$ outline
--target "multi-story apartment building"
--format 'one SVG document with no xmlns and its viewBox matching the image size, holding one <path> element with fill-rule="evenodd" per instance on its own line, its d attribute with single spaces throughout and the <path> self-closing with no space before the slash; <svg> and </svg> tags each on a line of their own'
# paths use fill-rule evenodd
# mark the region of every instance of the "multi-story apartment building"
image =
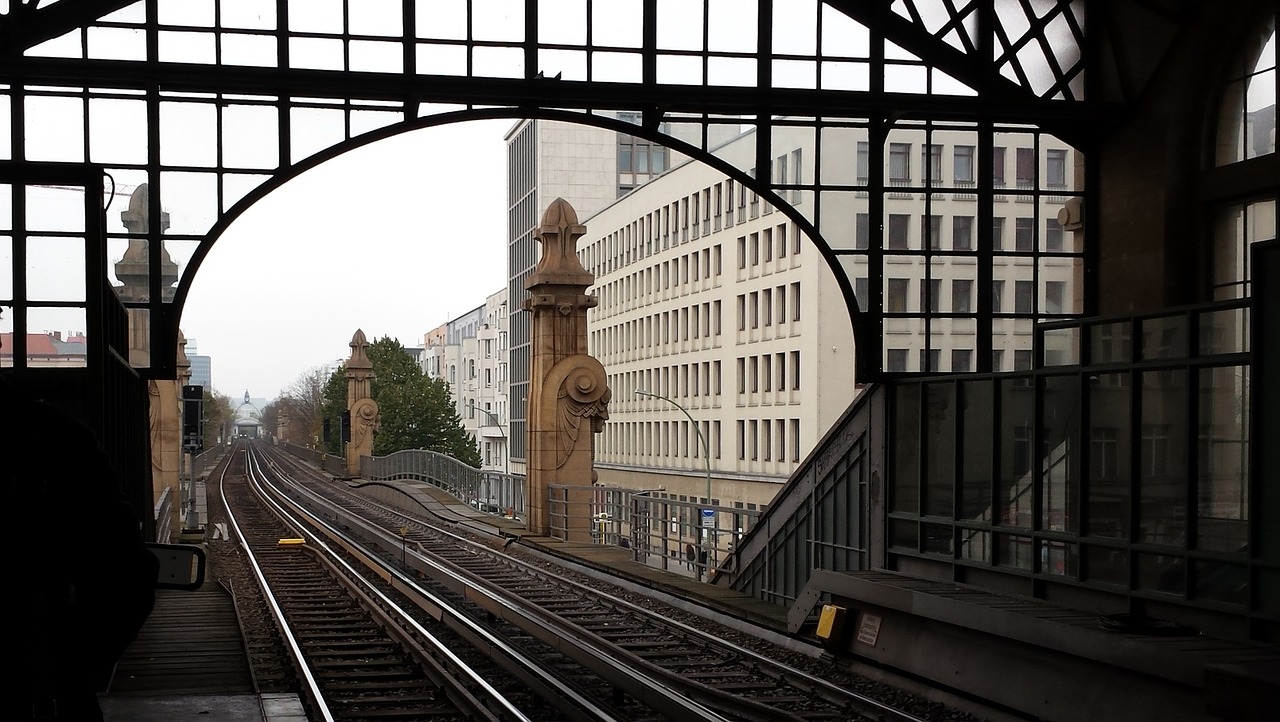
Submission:
<svg viewBox="0 0 1280 722">
<path fill-rule="evenodd" d="M 420 362 L 423 373 L 432 378 L 441 379 L 445 378 L 446 361 L 444 348 L 447 337 L 447 322 L 425 333 L 423 339 L 423 351 Z"/>
<path fill-rule="evenodd" d="M 505 288 L 486 298 L 483 323 L 477 331 L 474 347 L 477 374 L 474 394 L 462 402 L 464 425 L 478 442 L 484 470 L 508 472 L 509 468 L 508 405 L 509 374 L 507 362 L 508 324 L 508 292 Z"/>
<path fill-rule="evenodd" d="M 656 490 L 688 501 L 705 500 L 710 485 L 713 502 L 750 508 L 769 503 L 778 487 L 850 404 L 855 353 L 846 313 L 828 313 L 844 304 L 842 291 L 805 232 L 814 198 L 809 190 L 783 190 L 778 200 L 794 207 L 801 217 L 790 217 L 735 180 L 703 163 L 684 163 L 583 221 L 589 230 L 578 246 L 585 266 L 595 275 L 599 306 L 589 313 L 589 347 L 607 368 L 614 399 L 597 454 L 601 483 Z M 824 158 L 848 158 L 848 164 L 818 169 L 823 183 L 848 185 L 848 207 L 823 209 L 823 237 L 840 248 L 871 249 L 872 233 L 883 233 L 883 328 L 885 369 L 889 371 L 989 371 L 1031 367 L 1034 322 L 1079 314 L 1081 256 L 1068 229 L 1075 185 L 1073 149 L 1045 135 L 1009 133 L 991 150 L 990 166 L 997 189 L 992 238 L 984 240 L 999 256 L 991 277 L 979 277 L 978 250 L 977 142 L 972 133 L 933 128 L 893 130 L 882 154 L 887 185 L 903 187 L 886 198 L 874 224 L 866 192 L 871 156 L 866 134 L 855 129 L 825 137 Z M 776 183 L 813 186 L 814 134 L 775 128 L 775 147 L 790 147 L 768 169 Z M 737 167 L 749 167 L 755 148 L 748 133 L 713 151 Z M 864 310 L 870 300 L 869 254 L 850 257 L 855 296 Z M 984 292 L 998 317 L 989 328 L 980 328 L 972 316 Z M 989 359 L 976 357 L 985 333 L 991 333 Z M 670 403 L 637 392 L 666 396 Z"/>
<path fill-rule="evenodd" d="M 424 335 L 423 369 L 427 375 L 448 382 L 455 409 L 461 418 L 465 428 L 477 441 L 485 470 L 507 472 L 509 468 L 508 397 L 509 382 L 507 346 L 509 337 L 507 292 L 505 288 L 487 297 L 484 305 L 451 320 Z"/>
</svg>

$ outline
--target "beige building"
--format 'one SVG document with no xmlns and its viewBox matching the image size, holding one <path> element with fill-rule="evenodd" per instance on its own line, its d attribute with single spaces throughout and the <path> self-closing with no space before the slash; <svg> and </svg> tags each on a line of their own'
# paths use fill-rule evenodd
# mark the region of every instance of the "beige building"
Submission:
<svg viewBox="0 0 1280 722">
<path fill-rule="evenodd" d="M 657 490 L 683 501 L 704 501 L 709 485 L 714 504 L 752 509 L 769 504 L 778 488 L 851 403 L 855 348 L 841 290 L 800 223 L 711 166 L 688 161 L 583 220 L 588 232 L 579 245 L 584 265 L 595 275 L 599 306 L 589 313 L 589 347 L 607 369 L 614 398 L 596 457 L 602 484 Z M 869 158 L 865 134 L 854 129 L 826 137 L 824 156 L 854 160 L 823 172 L 823 184 L 847 184 L 852 202 L 842 208 L 823 208 L 824 235 L 833 246 L 868 249 L 872 232 L 884 232 L 885 370 L 974 371 L 1030 368 L 1034 323 L 1080 313 L 1080 257 L 1058 213 L 1074 194 L 1074 151 L 1046 135 L 1010 134 L 993 150 L 992 169 L 998 189 L 992 246 L 999 253 L 989 290 L 998 317 L 991 327 L 994 351 L 989 361 L 975 358 L 979 330 L 973 317 L 978 303 L 976 141 L 970 131 L 894 130 L 885 147 L 885 183 L 905 190 L 887 195 L 879 228 L 873 226 L 866 192 Z M 776 181 L 798 185 L 815 183 L 813 133 L 775 127 L 775 148 L 787 147 L 769 169 Z M 713 151 L 734 166 L 749 167 L 755 147 L 748 133 Z M 862 308 L 868 303 L 867 256 L 851 256 L 855 293 Z M 810 191 L 782 190 L 782 199 L 804 216 L 812 216 Z M 1037 183 L 1063 195 L 1032 195 Z M 710 456 L 710 482 L 702 444 Z"/>
<path fill-rule="evenodd" d="M 558 198 L 565 198 L 583 220 L 666 171 L 674 164 L 686 161 L 687 156 L 647 139 L 616 130 L 568 122 L 540 119 L 519 121 L 507 132 L 508 256 L 508 296 L 511 300 L 508 361 L 510 372 L 510 410 L 511 470 L 516 473 L 524 472 L 525 418 L 528 390 L 530 328 L 529 315 L 521 305 L 527 294 L 524 283 L 539 260 L 540 250 L 534 236 L 536 226 L 547 207 Z M 701 128 L 662 125 L 663 131 L 696 145 Z M 640 113 L 619 112 L 607 117 L 632 126 L 641 122 Z M 717 129 L 715 137 L 726 139 L 736 132 L 736 127 Z"/>
<path fill-rule="evenodd" d="M 424 374 L 448 383 L 454 405 L 464 427 L 476 441 L 485 471 L 505 472 L 509 469 L 508 394 L 509 390 L 508 361 L 508 306 L 506 288 L 487 296 L 484 304 L 424 334 L 424 349 L 421 362 Z"/>
</svg>

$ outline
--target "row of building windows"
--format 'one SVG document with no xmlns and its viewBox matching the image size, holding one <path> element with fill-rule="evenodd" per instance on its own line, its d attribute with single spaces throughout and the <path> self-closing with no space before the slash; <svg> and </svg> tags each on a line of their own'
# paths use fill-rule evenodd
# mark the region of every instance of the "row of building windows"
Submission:
<svg viewBox="0 0 1280 722">
<path fill-rule="evenodd" d="M 687 399 L 717 397 L 722 394 L 722 363 L 718 360 L 704 361 L 660 366 L 610 375 L 610 388 L 623 393 L 615 394 L 615 398 L 636 399 L 635 389 L 648 390 L 663 396 Z"/>
<path fill-rule="evenodd" d="M 913 213 L 887 213 L 883 246 L 888 250 L 918 250 L 924 248 L 930 250 L 975 251 L 976 216 L 972 215 L 954 215 L 949 217 L 939 214 L 922 215 L 918 224 L 913 223 Z M 1047 253 L 1059 253 L 1074 252 L 1066 244 L 1064 229 L 1056 217 L 1043 219 L 1043 232 L 1037 245 L 1035 217 L 1017 217 L 1010 219 L 998 216 L 992 219 L 991 251 L 1029 253 L 1038 250 Z M 871 247 L 870 214 L 858 213 L 855 218 L 855 250 L 867 250 Z M 1007 220 L 1013 220 L 1013 232 L 1012 245 L 1006 238 Z M 912 227 L 919 227 L 918 235 L 912 235 Z"/>
<path fill-rule="evenodd" d="M 777 391 L 798 391 L 801 386 L 800 350 L 791 351 L 737 358 L 738 394 L 754 394 L 762 392 L 773 392 L 776 384 Z"/>
<path fill-rule="evenodd" d="M 593 346 L 605 358 L 639 349 L 652 349 L 656 346 L 719 337 L 722 333 L 722 305 L 720 299 L 648 315 L 592 332 Z M 738 330 L 743 331 L 784 326 L 801 320 L 801 287 L 799 282 L 740 294 L 736 298 Z M 897 282 L 907 279 L 892 279 L 891 294 L 900 290 Z M 934 285 L 940 284 L 941 280 L 934 280 Z M 966 281 L 971 289 L 972 281 Z"/>
<path fill-rule="evenodd" d="M 736 299 L 737 309 L 738 330 L 743 331 L 787 323 L 801 321 L 801 306 L 800 283 L 794 282 L 789 284 L 738 295 Z"/>
<path fill-rule="evenodd" d="M 972 314 L 976 311 L 975 281 L 971 279 L 950 279 L 949 284 L 943 279 L 916 279 L 893 277 L 886 279 L 884 306 L 886 313 L 918 313 L 926 310 L 931 313 Z M 1036 313 L 1036 282 L 1032 280 L 1015 280 L 1011 282 L 1001 279 L 992 281 L 992 312 L 996 314 L 1030 315 Z M 1071 293 L 1071 286 L 1067 281 L 1043 280 L 1044 295 L 1038 312 L 1045 315 L 1059 315 L 1076 313 L 1076 302 Z M 861 300 L 866 298 L 867 279 L 861 278 L 855 280 L 855 294 Z M 910 289 L 914 283 L 918 287 L 919 303 L 912 306 Z M 949 299 L 944 293 L 944 289 L 949 289 Z M 1008 296 L 1011 287 L 1012 297 Z"/>
<path fill-rule="evenodd" d="M 797 227 L 790 223 L 782 223 L 775 227 L 771 227 L 737 237 L 738 269 L 745 270 L 749 267 L 754 268 L 774 261 L 775 257 L 779 260 L 792 257 L 792 265 L 798 265 L 801 252 L 801 238 Z"/>
<path fill-rule="evenodd" d="M 705 441 L 709 459 L 722 459 L 722 421 L 698 421 L 696 427 L 688 421 L 667 421 L 618 422 L 607 425 L 599 452 L 602 457 L 660 456 L 667 458 L 704 458 L 702 445 Z M 767 418 L 736 421 L 736 458 L 740 461 L 799 462 L 801 421 L 797 418 Z"/>
<path fill-rule="evenodd" d="M 800 418 L 789 419 L 754 419 L 737 421 L 737 452 L 739 461 L 771 461 L 799 463 Z"/>
<path fill-rule="evenodd" d="M 950 180 L 960 187 L 971 187 L 977 182 L 976 145 L 958 144 L 951 146 Z M 891 184 L 905 184 L 913 181 L 912 155 L 914 144 L 909 142 L 889 142 L 887 152 L 888 168 L 887 178 Z M 944 173 L 944 144 L 920 143 L 920 180 L 931 185 L 941 185 L 949 178 Z M 1049 148 L 1044 150 L 1045 162 L 1040 186 L 1047 189 L 1065 189 L 1067 185 L 1068 151 L 1062 148 Z M 1014 147 L 1014 180 L 1017 188 L 1034 188 L 1037 184 L 1038 165 L 1035 147 Z M 995 145 L 992 149 L 992 185 L 997 188 L 1005 187 L 1008 168 L 1008 148 Z M 860 185 L 869 180 L 870 148 L 868 141 L 859 141 L 857 148 L 857 172 Z"/>
<path fill-rule="evenodd" d="M 732 179 L 724 179 L 645 214 L 623 227 L 604 236 L 585 250 L 585 267 L 597 277 L 606 275 L 656 253 L 763 215 L 772 214 L 773 206 L 768 203 L 761 204 L 758 194 Z M 802 150 L 796 149 L 780 156 L 775 163 L 773 182 L 780 185 L 799 184 Z M 792 203 L 799 203 L 799 192 L 795 191 L 788 196 Z M 797 234 L 793 243 L 798 252 L 799 239 Z M 734 210 L 735 199 L 738 203 L 736 216 Z"/>
<path fill-rule="evenodd" d="M 656 346 L 702 339 L 710 340 L 720 336 L 722 332 L 721 316 L 722 310 L 721 300 L 708 302 L 664 311 L 617 324 L 592 332 L 592 348 L 604 358 L 639 350 L 648 355 Z M 718 340 L 711 345 L 718 346 Z"/>
<path fill-rule="evenodd" d="M 617 314 L 637 304 L 646 305 L 655 301 L 654 294 L 675 289 L 681 294 L 695 292 L 702 287 L 700 282 L 715 282 L 722 274 L 721 245 L 711 247 L 685 254 L 633 272 L 599 286 L 601 318 Z"/>
<path fill-rule="evenodd" d="M 950 367 L 943 367 L 944 350 L 935 348 L 923 349 L 914 349 L 918 356 L 918 370 L 924 372 L 936 372 L 967 373 L 975 370 L 974 361 L 974 353 L 972 349 L 957 348 L 949 351 Z M 993 372 L 1030 370 L 1033 362 L 1033 351 L 1025 349 L 1013 350 L 1010 357 L 1004 349 L 994 349 L 992 353 L 992 368 Z M 904 373 L 910 370 L 908 363 L 912 349 L 898 348 L 888 348 L 886 352 L 885 370 L 889 373 Z M 1005 367 L 1007 356 L 1012 362 L 1012 367 Z"/>
</svg>

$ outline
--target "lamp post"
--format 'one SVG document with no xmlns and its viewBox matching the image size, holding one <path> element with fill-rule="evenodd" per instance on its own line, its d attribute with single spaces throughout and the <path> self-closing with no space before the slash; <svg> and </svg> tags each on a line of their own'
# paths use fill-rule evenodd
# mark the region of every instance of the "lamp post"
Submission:
<svg viewBox="0 0 1280 722">
<path fill-rule="evenodd" d="M 644 390 L 637 389 L 634 394 L 660 399 L 673 405 L 687 417 L 693 426 L 702 447 L 704 457 L 706 478 L 706 488 L 707 508 L 712 509 L 712 479 L 711 475 L 709 451 L 708 445 L 699 425 L 686 408 L 670 398 Z M 708 564 L 714 565 L 713 553 L 716 547 L 715 542 L 716 530 L 714 522 L 708 533 L 707 543 L 708 551 Z"/>
<path fill-rule="evenodd" d="M 474 399 L 469 399 L 469 403 L 473 413 L 478 410 L 486 415 L 493 420 L 494 425 L 498 428 L 500 435 L 503 440 L 503 446 L 502 451 L 504 463 L 504 476 L 510 478 L 509 469 L 509 450 L 506 435 L 496 415 L 487 410 L 477 406 Z M 487 497 L 485 501 L 486 505 L 500 500 L 494 496 L 492 487 L 486 476 L 487 483 L 491 486 L 487 491 Z M 510 482 L 502 482 L 505 484 Z"/>
<path fill-rule="evenodd" d="M 491 412 L 476 405 L 474 399 L 469 400 L 472 412 L 479 411 L 493 420 L 495 427 L 499 430 L 500 436 L 503 440 L 504 474 L 509 475 L 509 450 L 507 447 L 507 439 L 501 424 L 496 416 Z"/>
</svg>

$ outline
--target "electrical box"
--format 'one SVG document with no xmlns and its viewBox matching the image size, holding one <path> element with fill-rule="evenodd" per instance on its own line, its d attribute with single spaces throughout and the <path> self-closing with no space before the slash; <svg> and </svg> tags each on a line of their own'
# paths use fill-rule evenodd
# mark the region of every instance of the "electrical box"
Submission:
<svg viewBox="0 0 1280 722">
<path fill-rule="evenodd" d="M 847 610 L 842 607 L 827 604 L 822 607 L 819 617 L 816 633 L 818 638 L 829 644 L 839 643 L 844 638 L 847 615 Z"/>
</svg>

